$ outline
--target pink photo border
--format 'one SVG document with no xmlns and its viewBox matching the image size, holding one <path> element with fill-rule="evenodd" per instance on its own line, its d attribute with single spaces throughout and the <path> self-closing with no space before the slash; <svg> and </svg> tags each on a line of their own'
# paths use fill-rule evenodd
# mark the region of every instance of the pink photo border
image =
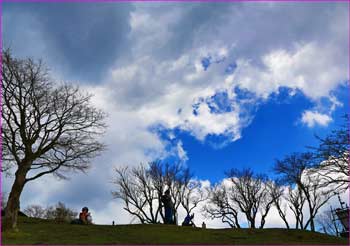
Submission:
<svg viewBox="0 0 350 246">
<path fill-rule="evenodd" d="M 97 2 L 145 2 L 207 2 L 262 2 L 312 2 L 317 3 L 328 2 L 326 3 L 335 2 L 348 2 L 348 56 L 348 79 L 350 79 L 350 0 L 0 0 L 0 50 L 2 51 L 3 46 L 2 43 L 2 3 L 6 2 L 8 3 L 15 2 L 19 3 L 42 2 L 63 2 L 61 3 L 68 2 Z M 1 222 L 2 218 L 0 216 L 0 245 L 2 245 L 2 237 Z M 2 194 L 2 173 L 0 176 L 0 198 Z M 0 78 L 2 79 L 1 71 L 2 67 L 2 56 L 0 56 Z M 0 105 L 2 105 L 2 87 L 0 87 Z M 0 152 L 2 158 L 2 141 L 2 139 L 0 135 Z M 2 119 L 0 117 L 0 132 L 1 134 Z M 348 89 L 348 98 L 350 98 L 350 86 Z M 350 120 L 349 123 L 348 130 L 350 136 Z M 213 245 L 213 244 L 195 244 L 198 245 Z M 350 195 L 349 193 L 348 202 L 350 205 Z M 136 245 L 134 244 L 118 244 L 121 245 Z M 0 162 L 0 167 L 2 164 L 2 159 L 1 157 Z M 109 244 L 98 244 L 101 245 L 111 245 Z M 169 245 L 178 245 L 176 244 L 166 244 Z M 350 107 L 350 99 L 348 103 Z M 92 243 L 87 245 L 93 245 Z M 296 245 L 301 245 L 299 244 L 293 244 Z M 83 245 L 82 243 L 78 245 Z M 349 163 L 350 165 L 350 158 Z M 221 244 L 214 244 L 217 245 Z M 349 80 L 348 83 L 349 86 Z"/>
</svg>

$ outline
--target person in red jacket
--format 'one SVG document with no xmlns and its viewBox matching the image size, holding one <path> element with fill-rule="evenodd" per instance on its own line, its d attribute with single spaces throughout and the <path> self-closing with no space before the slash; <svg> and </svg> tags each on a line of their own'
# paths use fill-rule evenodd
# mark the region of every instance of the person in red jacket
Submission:
<svg viewBox="0 0 350 246">
<path fill-rule="evenodd" d="M 92 224 L 92 218 L 87 207 L 83 207 L 81 212 L 79 214 L 79 218 L 77 219 L 72 220 L 71 223 L 72 224 L 81 224 L 79 225 L 88 224 Z"/>
<path fill-rule="evenodd" d="M 90 216 L 90 212 L 89 214 L 88 209 L 87 207 L 83 207 L 82 209 L 82 213 L 81 211 L 79 215 L 79 220 L 80 220 L 82 224 L 89 224 L 88 216 Z"/>
</svg>

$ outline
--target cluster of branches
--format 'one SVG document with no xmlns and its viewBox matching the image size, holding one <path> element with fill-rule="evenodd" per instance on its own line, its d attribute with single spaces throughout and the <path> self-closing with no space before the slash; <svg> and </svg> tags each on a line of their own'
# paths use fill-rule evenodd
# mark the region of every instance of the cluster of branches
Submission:
<svg viewBox="0 0 350 246">
<path fill-rule="evenodd" d="M 68 208 L 64 203 L 60 202 L 59 201 L 56 205 L 45 208 L 39 205 L 31 205 L 27 207 L 24 211 L 25 214 L 29 217 L 44 219 L 49 219 L 54 220 L 58 222 L 69 222 L 76 218 L 78 213 L 72 209 Z"/>
<path fill-rule="evenodd" d="M 260 223 L 259 228 L 263 228 L 266 221 L 265 219 L 274 203 L 279 201 L 281 195 L 275 184 L 264 175 L 260 174 L 256 174 L 250 169 L 246 169 L 240 170 L 236 169 L 232 169 L 226 172 L 227 178 L 220 184 L 218 184 L 211 188 L 209 201 L 203 209 L 204 215 L 212 219 L 218 218 L 233 228 L 241 228 L 239 218 L 239 214 L 244 214 L 250 228 L 256 228 L 257 215 L 260 214 Z"/>
<path fill-rule="evenodd" d="M 320 178 L 320 181 L 324 187 L 331 186 L 336 190 L 345 191 L 349 188 L 350 181 L 349 177 L 350 171 L 349 163 L 350 159 L 350 153 L 349 155 L 350 147 L 350 138 L 349 134 L 350 120 L 350 115 L 344 115 L 345 123 L 338 128 L 332 131 L 329 135 L 324 138 L 316 136 L 320 144 L 316 147 L 310 147 L 313 151 L 314 155 L 317 160 L 316 164 L 309 172 L 313 174 L 317 174 Z"/>
<path fill-rule="evenodd" d="M 177 224 L 178 219 L 177 212 L 181 206 L 189 214 L 202 202 L 206 200 L 206 192 L 203 190 L 200 182 L 192 179 L 193 175 L 189 169 L 180 164 L 164 164 L 160 162 L 152 162 L 147 165 L 142 164 L 133 168 L 124 167 L 116 169 L 116 178 L 114 182 L 116 185 L 116 191 L 112 192 L 114 198 L 121 199 L 124 203 L 124 209 L 132 215 L 138 218 L 141 223 L 158 223 L 165 220 L 161 198 L 165 191 L 169 189 L 172 200 L 173 212 L 173 221 Z"/>
<path fill-rule="evenodd" d="M 322 177 L 318 173 L 311 174 L 309 171 L 311 167 L 315 166 L 314 162 L 315 162 L 314 154 L 309 152 L 304 153 L 295 153 L 287 156 L 281 160 L 277 160 L 274 168 L 276 173 L 281 175 L 281 183 L 290 184 L 287 199 L 290 208 L 295 216 L 296 222 L 296 228 L 305 229 L 309 227 L 313 231 L 315 231 L 315 218 L 320 208 L 328 202 L 330 198 L 337 194 L 337 190 L 329 187 L 325 187 L 321 181 Z M 306 207 L 308 212 L 308 218 L 304 218 L 304 207 Z"/>
</svg>

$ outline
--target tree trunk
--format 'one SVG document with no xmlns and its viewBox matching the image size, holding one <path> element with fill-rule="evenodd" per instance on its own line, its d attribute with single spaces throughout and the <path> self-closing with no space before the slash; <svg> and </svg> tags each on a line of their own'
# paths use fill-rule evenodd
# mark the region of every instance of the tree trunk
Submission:
<svg viewBox="0 0 350 246">
<path fill-rule="evenodd" d="M 250 228 L 255 229 L 255 219 L 251 218 L 248 219 L 250 224 Z"/>
<path fill-rule="evenodd" d="M 288 221 L 286 219 L 285 215 L 280 213 L 281 214 L 279 214 L 282 219 L 283 220 L 285 224 L 287 229 L 291 229 L 290 228 Z"/>
<path fill-rule="evenodd" d="M 236 214 L 234 217 L 235 223 L 237 228 L 241 228 L 238 220 L 238 216 Z"/>
<path fill-rule="evenodd" d="M 286 220 L 286 216 L 283 212 L 279 204 L 276 203 L 275 205 L 276 205 L 280 218 L 282 218 L 282 220 L 283 220 L 285 224 L 287 229 L 291 229 L 290 228 L 288 221 Z"/>
<path fill-rule="evenodd" d="M 251 227 L 249 228 L 255 229 L 255 221 L 252 221 L 251 223 Z"/>
<path fill-rule="evenodd" d="M 23 190 L 25 183 L 26 175 L 29 169 L 23 168 L 24 167 L 19 167 L 15 174 L 15 180 L 8 198 L 7 205 L 5 211 L 5 216 L 3 224 L 2 230 L 17 230 L 17 220 L 18 214 L 20 207 L 20 196 Z"/>
<path fill-rule="evenodd" d="M 264 216 L 261 220 L 260 226 L 259 229 L 263 229 L 265 224 L 265 218 Z"/>
<path fill-rule="evenodd" d="M 176 211 L 174 207 L 173 210 L 173 223 L 176 225 L 178 225 L 178 221 L 176 220 L 178 220 L 177 215 L 177 209 Z"/>
<path fill-rule="evenodd" d="M 315 231 L 315 227 L 313 218 L 312 217 L 310 223 L 311 231 L 315 232 L 313 231 Z"/>
</svg>

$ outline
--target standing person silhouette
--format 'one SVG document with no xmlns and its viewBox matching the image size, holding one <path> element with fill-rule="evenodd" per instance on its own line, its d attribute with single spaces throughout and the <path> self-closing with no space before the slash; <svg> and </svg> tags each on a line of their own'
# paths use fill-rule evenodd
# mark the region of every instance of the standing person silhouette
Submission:
<svg viewBox="0 0 350 246">
<path fill-rule="evenodd" d="M 164 206 L 165 212 L 165 224 L 173 224 L 173 205 L 170 194 L 170 189 L 166 190 L 164 194 L 161 198 L 161 200 Z"/>
</svg>

